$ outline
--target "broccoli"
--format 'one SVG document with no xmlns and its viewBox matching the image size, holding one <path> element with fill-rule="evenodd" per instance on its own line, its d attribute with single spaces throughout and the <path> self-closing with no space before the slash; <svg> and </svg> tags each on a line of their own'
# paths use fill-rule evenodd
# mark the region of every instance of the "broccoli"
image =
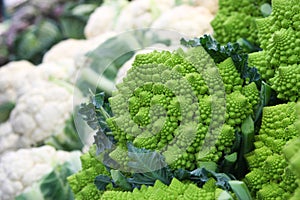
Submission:
<svg viewBox="0 0 300 200">
<path fill-rule="evenodd" d="M 255 19 L 264 17 L 260 10 L 260 6 L 265 3 L 269 3 L 269 0 L 242 0 L 238 1 L 230 0 L 219 0 L 219 10 L 216 16 L 211 23 L 214 30 L 214 37 L 221 43 L 225 44 L 229 42 L 235 42 L 241 39 L 245 39 L 256 45 L 259 45 L 258 40 L 258 33 L 256 27 Z"/>
<path fill-rule="evenodd" d="M 210 161 L 219 162 L 222 157 L 230 153 L 236 140 L 235 129 L 239 127 L 245 119 L 253 113 L 253 108 L 258 104 L 259 96 L 255 83 L 248 84 L 241 76 L 234 64 L 232 59 L 228 58 L 221 62 L 216 64 L 201 47 L 194 47 L 185 52 L 180 49 L 173 52 L 164 51 L 160 52 L 156 51 L 146 54 L 137 55 L 131 68 L 122 82 L 116 86 L 118 90 L 114 91 L 109 100 L 114 116 L 106 119 L 118 146 L 125 148 L 128 142 L 132 142 L 136 147 L 160 151 L 165 156 L 168 163 L 174 169 L 182 168 L 192 170 L 198 167 L 204 161 Z M 121 156 L 122 158 L 115 160 L 121 164 L 124 163 L 125 156 Z M 205 150 L 203 146 L 214 146 Z M 187 150 L 182 153 L 182 149 Z M 205 151 L 206 155 L 201 154 Z"/>
<path fill-rule="evenodd" d="M 194 183 L 185 183 L 181 182 L 175 178 L 173 178 L 171 183 L 169 186 L 165 185 L 158 180 L 155 182 L 154 186 L 147 187 L 143 185 L 140 189 L 135 188 L 132 192 L 126 191 L 125 192 L 119 191 L 105 191 L 101 197 L 101 200 L 121 200 L 126 199 L 147 200 L 163 200 L 184 199 L 191 200 L 206 199 L 210 200 L 211 199 L 218 199 L 222 194 L 223 196 L 225 192 L 229 198 L 226 199 L 233 199 L 230 194 L 225 191 L 221 189 L 216 187 L 215 184 L 211 184 L 209 180 L 202 188 L 197 187 Z"/>
<path fill-rule="evenodd" d="M 262 51 L 249 54 L 249 65 L 256 67 L 262 76 L 262 78 L 266 80 L 277 93 L 278 98 L 283 100 L 296 101 L 299 97 L 300 83 L 300 34 L 299 30 L 300 24 L 300 0 L 294 0 L 290 1 L 284 0 L 272 0 L 272 7 L 273 9 L 271 15 L 265 18 L 256 19 L 256 21 L 258 32 L 258 37 L 261 44 Z"/>
<path fill-rule="evenodd" d="M 258 199 L 274 199 L 272 198 L 288 199 L 293 193 L 297 186 L 295 182 L 296 178 L 284 157 L 283 151 L 284 147 L 288 142 L 293 140 L 298 134 L 295 126 L 296 116 L 296 103 L 290 101 L 289 103 L 276 105 L 277 106 L 264 107 L 261 128 L 258 135 L 256 135 L 255 142 L 255 150 L 245 155 L 249 165 L 250 172 L 245 176 L 244 181 L 246 183 L 253 194 Z"/>
</svg>

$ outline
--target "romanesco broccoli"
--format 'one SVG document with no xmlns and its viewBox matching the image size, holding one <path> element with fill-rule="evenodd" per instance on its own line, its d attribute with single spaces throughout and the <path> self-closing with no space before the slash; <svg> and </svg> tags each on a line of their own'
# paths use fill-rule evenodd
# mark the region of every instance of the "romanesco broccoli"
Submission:
<svg viewBox="0 0 300 200">
<path fill-rule="evenodd" d="M 249 65 L 256 67 L 262 76 L 262 78 L 266 80 L 277 93 L 277 97 L 284 100 L 295 101 L 299 98 L 300 82 L 300 34 L 299 30 L 300 24 L 300 0 L 294 0 L 290 1 L 284 0 L 272 0 L 272 14 L 266 18 L 256 19 L 256 21 L 258 32 L 258 37 L 261 44 L 262 51 L 249 54 Z"/>
<path fill-rule="evenodd" d="M 296 104 L 293 102 L 264 108 L 262 122 L 260 131 L 255 140 L 255 150 L 246 155 L 249 166 L 251 172 L 246 175 L 244 180 L 253 194 L 258 200 L 263 199 L 275 199 L 273 198 L 287 199 L 292 195 L 297 186 L 295 182 L 296 178 L 294 174 L 290 170 L 283 154 L 283 149 L 286 144 L 298 135 L 295 125 L 296 116 L 295 109 Z"/>
<path fill-rule="evenodd" d="M 101 197 L 101 200 L 126 200 L 130 199 L 137 200 L 171 200 L 175 199 L 192 200 L 196 200 L 201 199 L 206 200 L 217 199 L 225 191 L 216 187 L 215 184 L 211 184 L 207 182 L 202 189 L 191 183 L 185 183 L 181 182 L 175 178 L 173 178 L 171 183 L 169 186 L 165 185 L 158 180 L 155 182 L 154 186 L 148 186 L 150 187 L 143 186 L 139 189 L 135 189 L 131 192 L 113 191 L 105 191 Z M 210 186 L 206 186 L 207 183 Z"/>
<path fill-rule="evenodd" d="M 254 44 L 258 45 L 256 24 L 254 19 L 264 17 L 260 11 L 260 6 L 264 4 L 269 2 L 269 0 L 242 0 L 238 1 L 230 0 L 219 0 L 219 10 L 214 20 L 210 23 L 214 29 L 214 36 L 218 41 L 222 43 L 235 42 L 242 38 L 247 40 Z"/>
<path fill-rule="evenodd" d="M 88 152 L 84 154 L 80 157 L 82 165 L 82 170 L 68 177 L 68 181 L 75 196 L 77 200 L 93 199 L 97 200 L 100 199 L 101 195 L 103 191 L 97 189 L 96 185 L 94 184 L 94 180 L 97 175 L 101 174 L 110 175 L 109 171 L 106 168 L 101 161 L 98 160 L 96 156 L 96 147 L 97 146 L 93 145 Z"/>
<path fill-rule="evenodd" d="M 295 139 L 288 143 L 288 144 L 284 149 L 284 154 L 286 158 L 288 161 L 289 166 L 294 175 L 296 175 L 296 182 L 298 185 L 298 186 L 290 200 L 296 200 L 300 198 L 300 172 L 299 168 L 300 164 L 300 102 L 299 104 L 298 102 L 296 111 L 297 113 L 297 118 L 296 125 L 298 132 L 298 138 Z M 292 183 L 288 183 L 291 184 L 295 184 L 294 182 Z"/>
<path fill-rule="evenodd" d="M 173 52 L 164 51 L 160 52 L 156 51 L 146 54 L 140 54 L 136 56 L 133 66 L 128 72 L 122 83 L 116 85 L 117 89 L 109 100 L 114 116 L 106 120 L 118 145 L 126 149 L 127 142 L 132 142 L 136 147 L 161 151 L 173 169 L 182 168 L 192 170 L 203 161 L 212 161 L 217 162 L 224 156 L 231 153 L 232 147 L 236 139 L 235 128 L 239 127 L 246 118 L 253 113 L 253 109 L 259 100 L 259 93 L 254 83 L 247 85 L 236 68 L 231 58 L 227 59 L 220 63 L 216 64 L 201 47 L 189 48 L 187 53 L 180 50 Z M 203 156 L 201 152 L 205 141 L 207 146 L 214 146 Z M 116 162 L 124 163 L 125 155 Z M 182 149 L 187 150 L 182 153 Z M 226 94 L 226 102 L 224 97 Z"/>
</svg>

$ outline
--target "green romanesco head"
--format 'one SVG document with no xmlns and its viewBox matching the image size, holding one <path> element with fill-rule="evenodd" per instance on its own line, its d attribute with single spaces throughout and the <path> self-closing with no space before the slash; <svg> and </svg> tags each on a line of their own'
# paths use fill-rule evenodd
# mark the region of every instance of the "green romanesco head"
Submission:
<svg viewBox="0 0 300 200">
<path fill-rule="evenodd" d="M 258 34 L 255 21 L 256 18 L 262 18 L 263 16 L 260 10 L 260 6 L 265 3 L 269 3 L 271 0 L 242 0 L 238 1 L 230 0 L 219 0 L 219 10 L 217 14 L 211 23 L 214 30 L 214 37 L 219 41 L 224 44 L 231 42 L 235 42 L 242 38 L 247 40 L 256 45 L 259 45 L 258 38 Z"/>
<path fill-rule="evenodd" d="M 278 198 L 283 199 L 289 199 L 298 186 L 295 182 L 297 177 L 292 173 L 283 153 L 284 146 L 298 136 L 298 133 L 295 127 L 296 115 L 296 104 L 292 102 L 284 104 L 280 104 L 275 106 L 265 107 L 263 110 L 262 124 L 259 133 L 255 139 L 255 150 L 246 155 L 249 167 L 251 171 L 246 175 L 244 180 L 254 196 L 258 199 L 274 199 Z"/>
<path fill-rule="evenodd" d="M 266 18 L 256 19 L 256 23 L 258 31 L 258 37 L 263 51 L 250 54 L 249 57 L 249 62 L 250 66 L 255 66 L 261 74 L 263 79 L 277 92 L 277 97 L 280 99 L 296 102 L 299 97 L 300 86 L 299 82 L 300 78 L 300 73 L 299 69 L 300 61 L 300 34 L 299 30 L 300 24 L 300 0 L 272 0 L 272 14 Z"/>
<path fill-rule="evenodd" d="M 253 106 L 257 104 L 257 93 L 254 83 L 242 89 L 247 85 L 236 68 L 231 57 L 216 65 L 203 48 L 197 47 L 188 49 L 186 53 L 180 50 L 172 52 L 164 51 L 160 52 L 156 51 L 146 54 L 137 55 L 123 82 L 117 85 L 117 89 L 109 100 L 114 116 L 106 120 L 118 145 L 125 149 L 128 142 L 132 142 L 136 147 L 160 151 L 166 158 L 167 163 L 174 169 L 182 168 L 191 170 L 197 168 L 197 162 L 206 161 L 218 162 L 225 155 L 231 153 L 231 148 L 235 141 L 234 129 L 242 124 L 243 120 L 253 112 Z M 204 145 L 210 145 L 214 146 L 203 160 L 198 155 Z"/>
<path fill-rule="evenodd" d="M 130 200 L 128 199 L 137 200 L 172 200 L 176 199 L 191 200 L 197 200 L 201 199 L 206 200 L 217 199 L 222 192 L 226 192 L 224 190 L 220 189 L 215 186 L 215 182 L 210 183 L 210 180 L 207 186 L 207 182 L 202 188 L 197 187 L 194 183 L 184 183 L 180 181 L 175 178 L 173 178 L 170 185 L 165 185 L 158 180 L 157 180 L 153 186 L 142 186 L 141 189 L 135 189 L 131 192 L 111 191 L 105 191 L 103 195 L 101 196 L 100 200 Z"/>
<path fill-rule="evenodd" d="M 100 174 L 109 175 L 111 174 L 109 172 L 103 164 L 96 156 L 96 146 L 94 145 L 90 148 L 89 152 L 86 153 L 81 156 L 82 170 L 68 177 L 68 179 L 67 179 L 74 194 L 76 199 L 80 200 L 91 199 L 100 199 L 101 194 L 102 196 L 103 191 L 98 190 L 94 182 L 95 177 Z"/>
</svg>

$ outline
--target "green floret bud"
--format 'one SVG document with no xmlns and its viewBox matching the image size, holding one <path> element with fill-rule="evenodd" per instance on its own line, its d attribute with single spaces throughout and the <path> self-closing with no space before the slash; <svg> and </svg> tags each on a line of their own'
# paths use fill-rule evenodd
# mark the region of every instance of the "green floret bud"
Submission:
<svg viewBox="0 0 300 200">
<path fill-rule="evenodd" d="M 231 92 L 239 90 L 240 91 L 242 87 L 243 81 L 240 77 L 240 75 L 235 66 L 231 58 L 227 58 L 226 60 L 217 65 L 218 68 L 224 84 L 226 93 L 227 94 L 231 93 Z"/>
<path fill-rule="evenodd" d="M 267 199 L 273 200 L 280 199 L 284 199 L 283 196 L 285 195 L 285 191 L 282 189 L 276 184 L 270 183 L 272 184 L 267 184 L 262 187 L 257 193 L 257 199 L 258 199 L 265 200 L 263 199 L 269 200 Z"/>
<path fill-rule="evenodd" d="M 154 135 L 149 132 L 146 131 L 136 137 L 133 142 L 133 143 L 136 147 L 150 149 L 155 149 L 157 148 L 158 138 Z"/>
<path fill-rule="evenodd" d="M 262 167 L 263 171 L 266 173 L 268 180 L 273 181 L 280 181 L 281 179 L 281 174 L 283 174 L 284 170 L 287 166 L 287 164 L 282 155 L 274 154 L 275 155 L 268 156 L 264 163 L 264 164 Z"/>
<path fill-rule="evenodd" d="M 271 137 L 270 140 L 278 139 L 286 142 L 291 139 L 294 138 L 297 133 L 295 129 L 296 128 L 293 128 L 295 120 L 296 120 L 295 111 L 295 107 L 296 103 L 291 102 L 290 103 L 277 105 L 276 106 L 264 107 L 263 112 L 263 114 L 262 123 L 260 131 L 260 135 L 265 135 Z M 264 140 L 267 141 L 267 139 Z M 263 137 L 266 138 L 268 137 Z"/>
<path fill-rule="evenodd" d="M 267 61 L 266 59 L 267 55 L 266 51 L 258 51 L 260 52 L 256 52 L 248 54 L 248 65 L 253 67 L 257 68 L 261 76 L 264 80 L 268 80 L 268 79 L 273 77 L 275 73 L 275 68 L 270 65 Z"/>
<path fill-rule="evenodd" d="M 256 169 L 255 169 L 250 172 L 245 176 L 244 181 L 247 185 L 250 190 L 254 193 L 258 190 L 262 188 L 263 184 L 266 182 L 266 178 L 263 171 L 258 168 Z"/>
<path fill-rule="evenodd" d="M 267 62 L 274 66 L 279 66 L 289 64 L 293 64 L 297 63 L 298 59 L 299 52 L 295 52 L 293 49 L 296 47 L 295 44 L 296 39 L 294 31 L 291 29 L 281 29 L 281 30 L 274 32 L 272 36 L 271 41 L 266 48 L 268 53 L 267 54 L 266 58 Z"/>
<path fill-rule="evenodd" d="M 94 180 L 97 175 L 102 174 L 106 175 L 110 175 L 109 171 L 108 171 L 103 163 L 96 157 L 95 150 L 95 145 L 90 148 L 90 151 L 86 153 L 81 156 L 82 168 L 80 171 L 68 177 L 67 179 L 73 192 L 75 195 L 76 199 L 82 200 L 85 199 L 99 199 L 102 192 L 98 190 L 96 186 L 94 184 Z"/>
<path fill-rule="evenodd" d="M 247 98 L 238 91 L 236 91 L 226 96 L 226 122 L 233 127 L 238 125 L 241 124 L 244 119 L 253 112 L 251 108 L 251 104 L 249 102 Z"/>
<path fill-rule="evenodd" d="M 127 164 L 129 160 L 128 154 L 128 150 L 125 148 L 121 146 L 117 146 L 117 148 L 113 150 L 113 151 L 109 153 L 109 157 L 119 164 L 121 166 L 126 168 L 127 166 Z"/>
<path fill-rule="evenodd" d="M 298 184 L 296 182 L 296 177 L 294 173 L 290 167 L 287 167 L 282 175 L 281 179 L 282 178 L 283 181 L 278 185 L 286 191 L 292 194 L 296 189 L 298 186 Z"/>
<path fill-rule="evenodd" d="M 250 84 L 245 86 L 242 90 L 242 94 L 246 97 L 247 97 L 247 98 L 249 102 L 252 106 L 253 109 L 257 106 L 260 100 L 260 96 L 259 91 L 257 88 L 256 84 L 253 82 L 251 83 Z"/>
<path fill-rule="evenodd" d="M 249 153 L 246 155 L 246 159 L 248 163 L 250 169 L 258 168 L 262 167 L 263 163 L 267 158 L 269 156 L 273 154 L 273 153 L 270 148 L 264 146 L 260 148 L 257 148 L 253 151 Z"/>
<path fill-rule="evenodd" d="M 270 79 L 270 81 L 272 85 L 272 89 L 274 89 L 279 94 L 276 96 L 280 99 L 292 101 L 296 101 L 299 97 L 300 83 L 300 66 L 298 65 L 291 65 L 289 66 L 283 67 L 279 67 L 277 72 L 274 78 Z"/>
</svg>

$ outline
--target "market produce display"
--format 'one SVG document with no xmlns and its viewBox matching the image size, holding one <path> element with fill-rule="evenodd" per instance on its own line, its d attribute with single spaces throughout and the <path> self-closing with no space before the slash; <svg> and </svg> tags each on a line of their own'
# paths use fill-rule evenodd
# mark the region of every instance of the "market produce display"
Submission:
<svg viewBox="0 0 300 200">
<path fill-rule="evenodd" d="M 299 97 L 300 79 L 300 34 L 300 0 L 292 0 L 231 1 L 225 0 L 112 0 L 94 1 L 58 0 L 44 4 L 35 0 L 26 0 L 12 8 L 4 6 L 5 13 L 0 29 L 0 73 L 0 200 L 56 199 L 60 200 L 119 199 L 166 199 L 281 200 L 298 200 L 300 196 L 300 107 Z"/>
</svg>

